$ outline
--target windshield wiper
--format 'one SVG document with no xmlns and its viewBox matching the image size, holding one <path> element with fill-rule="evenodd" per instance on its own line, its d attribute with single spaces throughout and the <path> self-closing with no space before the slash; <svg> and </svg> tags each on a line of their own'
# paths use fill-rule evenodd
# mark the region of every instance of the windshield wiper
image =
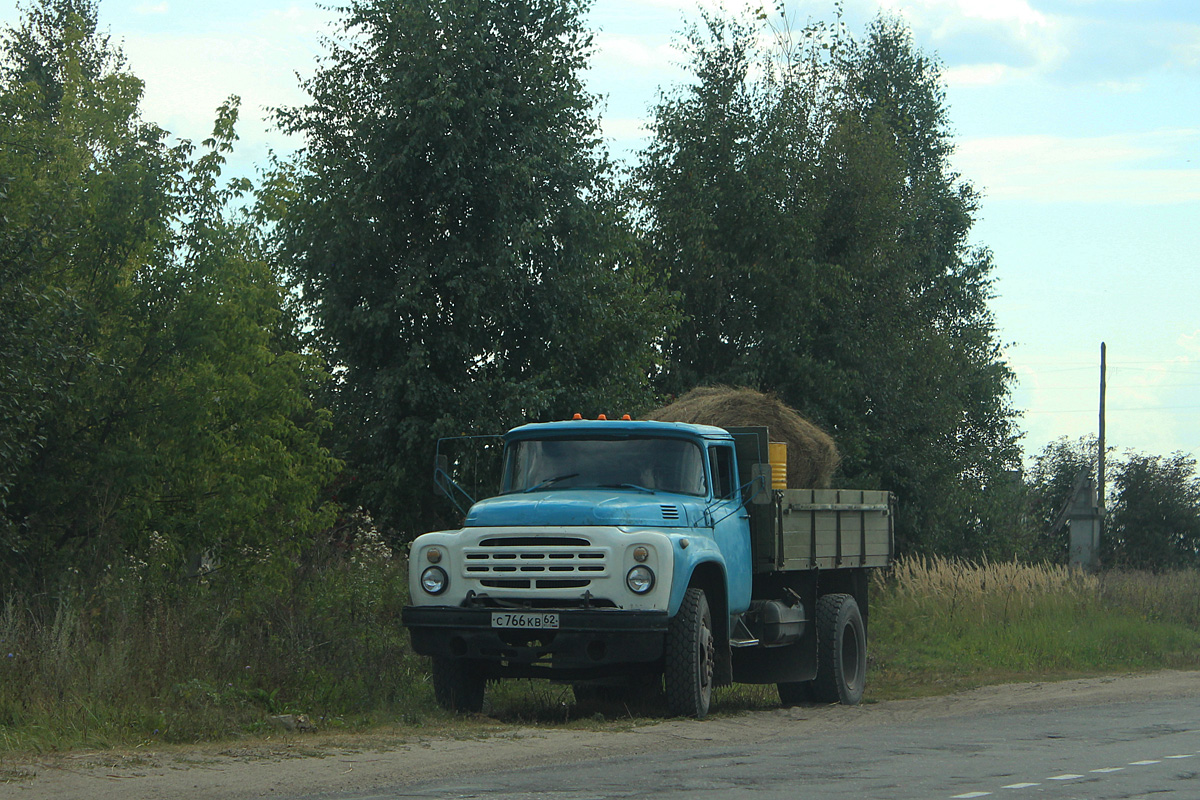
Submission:
<svg viewBox="0 0 1200 800">
<path fill-rule="evenodd" d="M 630 489 L 650 494 L 657 494 L 654 490 L 632 483 L 622 483 L 618 484 L 606 484 L 602 485 L 602 488 L 623 488 Z"/>
<path fill-rule="evenodd" d="M 576 477 L 580 474 L 579 472 L 562 475 L 546 479 L 524 490 L 523 493 L 528 493 L 548 487 L 558 482 Z"/>
</svg>

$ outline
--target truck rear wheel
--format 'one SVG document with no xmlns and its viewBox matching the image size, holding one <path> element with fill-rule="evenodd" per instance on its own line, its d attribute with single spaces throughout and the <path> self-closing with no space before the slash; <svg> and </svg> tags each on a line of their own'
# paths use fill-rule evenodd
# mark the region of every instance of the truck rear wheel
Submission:
<svg viewBox="0 0 1200 800">
<path fill-rule="evenodd" d="M 866 661 L 866 632 L 860 611 L 854 598 L 848 594 L 830 594 L 819 597 L 816 611 L 817 653 L 818 667 L 816 677 L 812 683 L 813 698 L 819 702 L 840 702 L 847 705 L 856 705 L 861 701 L 865 685 Z"/>
<path fill-rule="evenodd" d="M 680 611 L 671 621 L 668 629 L 665 652 L 665 691 L 668 709 L 672 714 L 703 719 L 710 708 L 715 661 L 715 644 L 711 612 L 705 593 L 699 588 L 689 588 L 685 594 Z"/>
<path fill-rule="evenodd" d="M 482 710 L 485 690 L 485 679 L 483 673 L 475 663 L 469 660 L 443 657 L 433 657 L 432 675 L 435 699 L 442 708 L 461 713 L 477 713 Z"/>
</svg>

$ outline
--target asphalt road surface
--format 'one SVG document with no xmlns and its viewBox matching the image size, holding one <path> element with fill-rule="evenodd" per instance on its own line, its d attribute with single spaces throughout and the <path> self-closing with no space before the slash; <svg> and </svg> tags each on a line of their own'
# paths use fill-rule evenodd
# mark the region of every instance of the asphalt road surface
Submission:
<svg viewBox="0 0 1200 800">
<path fill-rule="evenodd" d="M 1115 800 L 1119 798 L 1200 799 L 1200 698 L 1188 697 L 1166 701 L 1105 703 L 1071 708 L 1028 708 L 924 720 L 908 720 L 814 733 L 799 725 L 766 741 L 653 752 L 485 774 L 459 780 L 427 782 L 354 797 L 405 800 L 409 798 L 486 798 L 490 800 L 568 800 L 756 798 L 775 800 L 802 798 L 878 798 L 882 800 L 965 800 L 969 798 Z"/>
<path fill-rule="evenodd" d="M 1165 672 L 1143 675 L 995 686 L 934 698 L 867 703 L 858 707 L 812 706 L 717 715 L 705 721 L 678 719 L 636 725 L 613 722 L 581 727 L 517 727 L 487 722 L 425 731 L 379 730 L 366 733 L 282 733 L 260 740 L 187 747 L 0 756 L 0 799 L 43 800 L 240 800 L 265 797 L 294 800 L 407 800 L 414 798 L 516 800 L 722 799 L 853 800 L 1113 800 L 1120 798 L 1200 800 L 1200 672 Z"/>
</svg>

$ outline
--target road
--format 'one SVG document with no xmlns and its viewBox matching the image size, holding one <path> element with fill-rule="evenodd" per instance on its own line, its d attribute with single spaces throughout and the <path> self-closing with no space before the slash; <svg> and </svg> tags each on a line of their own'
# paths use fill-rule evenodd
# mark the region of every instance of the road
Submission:
<svg viewBox="0 0 1200 800">
<path fill-rule="evenodd" d="M 392 800 L 487 797 L 491 800 L 581 800 L 606 799 L 701 800 L 748 797 L 775 800 L 802 798 L 906 800 L 944 800 L 988 797 L 1097 800 L 1144 797 L 1200 799 L 1200 698 L 1181 700 L 1104 704 L 1065 709 L 1020 709 L 923 721 L 905 721 L 809 735 L 802 725 L 766 741 L 657 752 L 580 762 L 558 769 L 545 767 L 497 772 L 457 781 L 438 781 L 357 796 Z"/>
<path fill-rule="evenodd" d="M 718 715 L 705 721 L 679 719 L 639 725 L 611 722 L 583 728 L 502 726 L 482 720 L 440 732 L 377 731 L 365 737 L 340 734 L 282 734 L 265 741 L 175 749 L 68 753 L 0 761 L 0 798 L 118 800 L 227 800 L 267 797 L 295 800 L 412 800 L 416 798 L 486 798 L 492 800 L 622 800 L 632 798 L 703 800 L 750 797 L 756 800 L 971 800 L 984 797 L 1011 800 L 1115 800 L 1119 798 L 1200 799 L 1200 672 L 1165 672 L 1148 675 L 989 687 L 937 698 L 869 703 L 858 707 L 814 706 Z"/>
</svg>

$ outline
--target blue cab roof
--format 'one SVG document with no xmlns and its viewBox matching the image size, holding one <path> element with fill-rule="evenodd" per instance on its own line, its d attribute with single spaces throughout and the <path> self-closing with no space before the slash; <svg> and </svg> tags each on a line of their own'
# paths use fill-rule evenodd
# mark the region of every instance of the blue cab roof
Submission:
<svg viewBox="0 0 1200 800">
<path fill-rule="evenodd" d="M 506 441 L 534 438 L 580 435 L 590 436 L 601 435 L 630 436 L 672 436 L 684 438 L 732 439 L 732 435 L 724 429 L 715 426 L 645 420 L 566 420 L 544 423 L 529 423 L 510 430 L 504 437 Z"/>
</svg>

